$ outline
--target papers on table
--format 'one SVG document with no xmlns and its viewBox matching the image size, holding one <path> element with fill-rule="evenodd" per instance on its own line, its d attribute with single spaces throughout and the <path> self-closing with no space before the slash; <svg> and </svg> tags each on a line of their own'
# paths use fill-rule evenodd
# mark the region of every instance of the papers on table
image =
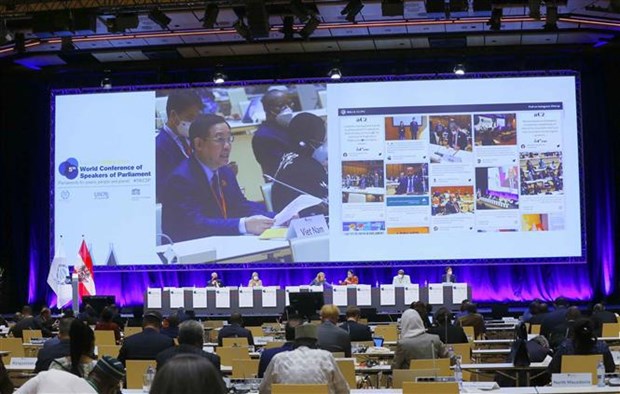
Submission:
<svg viewBox="0 0 620 394">
<path fill-rule="evenodd" d="M 419 285 L 417 284 L 409 284 L 404 286 L 404 301 L 405 305 L 409 305 L 413 302 L 419 301 Z"/>
<path fill-rule="evenodd" d="M 277 305 L 277 291 L 279 288 L 279 286 L 270 286 L 266 287 L 262 287 L 262 306 L 265 307 L 276 307 Z"/>
<path fill-rule="evenodd" d="M 169 289 L 170 299 L 170 307 L 173 308 L 183 308 L 184 306 L 184 289 L 182 288 L 171 288 Z"/>
<path fill-rule="evenodd" d="M 429 284 L 428 286 L 428 290 L 429 304 L 433 305 L 434 304 L 443 304 L 443 284 Z"/>
<path fill-rule="evenodd" d="M 371 294 L 371 286 L 369 285 L 356 285 L 357 291 L 357 306 L 370 306 L 372 305 Z"/>
<path fill-rule="evenodd" d="M 334 286 L 332 287 L 333 293 L 333 303 L 338 306 L 346 306 L 348 305 L 348 301 L 347 286 Z"/>
<path fill-rule="evenodd" d="M 193 290 L 192 288 L 193 304 L 193 308 L 207 308 L 207 289 L 205 288 L 194 288 Z"/>
<path fill-rule="evenodd" d="M 274 218 L 275 219 L 274 226 L 280 226 L 289 221 L 296 215 L 301 211 L 305 209 L 322 203 L 322 200 L 316 197 L 306 194 L 302 194 L 292 201 L 277 214 Z"/>
<path fill-rule="evenodd" d="M 395 297 L 395 286 L 393 285 L 381 285 L 380 288 L 380 305 L 385 305 L 386 306 L 391 305 L 395 305 L 396 304 Z"/>
<path fill-rule="evenodd" d="M 242 308 L 252 308 L 253 306 L 253 288 L 249 287 L 240 287 L 238 291 L 239 293 L 239 307 Z"/>
<path fill-rule="evenodd" d="M 451 285 L 453 290 L 452 294 L 453 300 L 453 304 L 457 304 L 462 302 L 463 300 L 468 299 L 467 288 L 467 284 L 465 283 L 455 283 Z"/>
<path fill-rule="evenodd" d="M 156 288 L 150 289 L 150 287 L 147 291 L 147 308 L 158 309 L 162 308 L 162 289 L 160 288 Z"/>
<path fill-rule="evenodd" d="M 216 308 L 230 308 L 230 288 L 225 287 L 223 288 L 217 288 L 215 292 L 216 298 Z"/>
</svg>

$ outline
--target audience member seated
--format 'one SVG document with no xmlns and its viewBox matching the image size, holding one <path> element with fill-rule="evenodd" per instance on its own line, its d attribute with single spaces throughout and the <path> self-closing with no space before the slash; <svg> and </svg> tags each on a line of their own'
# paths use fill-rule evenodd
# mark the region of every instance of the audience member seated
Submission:
<svg viewBox="0 0 620 394">
<path fill-rule="evenodd" d="M 220 373 L 212 363 L 200 355 L 192 354 L 179 354 L 172 358 L 160 369 L 158 369 L 151 387 L 150 394 L 191 394 L 208 392 L 210 394 L 225 394 L 228 392 Z"/>
<path fill-rule="evenodd" d="M 452 314 L 446 307 L 441 307 L 436 313 L 434 319 L 434 324 L 428 331 L 429 334 L 438 335 L 443 344 L 467 343 L 468 339 L 462 327 L 452 325 Z"/>
<path fill-rule="evenodd" d="M 14 388 L 13 384 L 8 375 L 8 373 L 4 364 L 2 360 L 2 358 L 0 358 L 0 394 L 12 394 L 14 390 Z"/>
<path fill-rule="evenodd" d="M 421 301 L 415 301 L 410 304 L 410 308 L 416 310 L 420 316 L 424 324 L 425 328 L 430 328 L 431 324 L 430 320 L 428 316 L 429 306 L 423 302 Z"/>
<path fill-rule="evenodd" d="M 555 310 L 546 314 L 541 323 L 541 330 L 540 334 L 546 337 L 550 342 L 553 348 L 553 345 L 550 336 L 551 332 L 559 325 L 565 324 L 567 310 L 568 312 L 569 303 L 566 299 L 562 297 L 558 297 L 555 301 L 554 306 Z"/>
<path fill-rule="evenodd" d="M 328 384 L 329 394 L 346 394 L 350 392 L 348 385 L 337 364 L 332 354 L 324 350 L 317 349 L 318 330 L 315 325 L 308 324 L 295 327 L 295 350 L 279 353 L 273 358 L 264 374 L 264 378 L 258 391 L 262 394 L 271 394 L 272 384 Z"/>
<path fill-rule="evenodd" d="M 117 324 L 119 328 L 121 328 L 125 326 L 125 322 L 120 313 L 120 311 L 116 304 L 112 304 L 107 307 L 112 311 L 113 316 L 111 321 Z"/>
<path fill-rule="evenodd" d="M 203 357 L 211 362 L 215 367 L 217 371 L 220 371 L 220 357 L 215 354 L 203 351 L 204 333 L 204 329 L 201 323 L 193 320 L 188 320 L 180 324 L 178 339 L 179 345 L 175 347 L 171 347 L 159 353 L 156 358 L 158 370 L 172 358 L 180 354 L 194 354 Z"/>
<path fill-rule="evenodd" d="M 609 311 L 605 310 L 603 303 L 598 303 L 594 305 L 592 312 L 591 319 L 594 325 L 595 334 L 598 337 L 602 336 L 602 328 L 604 323 L 617 323 L 618 321 L 616 314 Z"/>
<path fill-rule="evenodd" d="M 287 351 L 294 350 L 295 331 L 296 327 L 303 325 L 303 319 L 298 316 L 289 315 L 288 320 L 285 326 L 285 336 L 286 342 L 281 347 L 262 350 L 260 358 L 257 378 L 263 378 L 265 372 L 268 366 L 275 355 Z"/>
<path fill-rule="evenodd" d="M 361 316 L 361 312 L 359 308 L 355 306 L 349 306 L 346 311 L 346 322 L 341 325 L 340 328 L 348 332 L 351 341 L 372 341 L 372 333 L 369 327 L 365 324 L 361 324 L 358 322 Z"/>
<path fill-rule="evenodd" d="M 79 320 L 75 319 L 71 323 L 69 332 L 70 342 L 70 351 L 69 356 L 57 358 L 50 363 L 49 369 L 58 369 L 70 373 L 79 377 L 86 377 L 92 370 L 96 363 L 94 352 L 95 340 L 93 331 L 86 324 Z"/>
<path fill-rule="evenodd" d="M 541 325 L 543 320 L 544 320 L 549 312 L 549 308 L 547 303 L 541 302 L 538 305 L 536 314 L 535 314 L 529 319 L 530 327 L 530 333 L 532 325 Z"/>
<path fill-rule="evenodd" d="M 115 394 L 120 392 L 119 385 L 125 375 L 125 371 L 123 365 L 117 360 L 108 356 L 103 356 L 96 364 L 87 377 L 83 378 L 62 370 L 51 370 L 42 372 L 28 381 L 16 392 L 20 394 L 47 394 L 64 393 L 97 394 Z"/>
<path fill-rule="evenodd" d="M 26 304 L 22 309 L 21 314 L 17 315 L 16 316 L 17 323 L 9 330 L 10 334 L 17 338 L 22 338 L 22 333 L 24 329 L 29 329 L 33 330 L 42 328 L 38 324 L 32 314 L 32 308 Z"/>
<path fill-rule="evenodd" d="M 43 336 L 44 337 L 48 338 L 53 336 L 53 326 L 54 322 L 52 318 L 50 309 L 46 308 L 42 308 L 38 316 L 34 317 L 35 322 L 35 326 L 39 326 Z"/>
<path fill-rule="evenodd" d="M 83 309 L 83 311 L 78 314 L 78 319 L 84 322 L 88 325 L 91 326 L 96 325 L 96 324 L 98 320 L 98 314 L 95 310 L 90 304 L 86 304 Z"/>
<path fill-rule="evenodd" d="M 402 314 L 400 339 L 397 343 L 394 359 L 392 363 L 392 369 L 409 369 L 411 359 L 423 359 L 448 358 L 448 351 L 437 335 L 426 333 L 422 320 L 418 312 L 413 309 L 408 309 Z"/>
<path fill-rule="evenodd" d="M 547 340 L 544 336 L 539 335 L 526 342 L 526 347 L 530 363 L 535 363 L 542 362 L 548 355 L 552 355 L 552 351 Z M 518 382 L 513 378 L 496 372 L 495 381 L 502 387 L 527 386 L 528 382 L 527 374 L 523 371 L 519 371 L 517 376 Z M 529 382 L 530 386 L 544 386 L 548 384 L 550 380 L 550 375 L 547 373 L 543 373 L 531 378 Z M 511 354 L 506 361 L 507 362 L 512 364 L 514 362 L 513 358 L 515 354 Z"/>
<path fill-rule="evenodd" d="M 162 318 L 161 314 L 156 311 L 150 311 L 145 314 L 143 318 L 143 331 L 126 338 L 120 350 L 118 359 L 124 364 L 126 360 L 132 359 L 141 360 L 155 360 L 157 355 L 164 350 L 175 345 L 173 339 L 160 333 Z"/>
<path fill-rule="evenodd" d="M 59 342 L 54 345 L 46 346 L 40 349 L 37 355 L 37 360 L 34 372 L 37 373 L 48 369 L 54 359 L 70 356 L 70 333 L 71 325 L 74 319 L 72 318 L 64 318 L 60 321 L 59 328 L 59 335 L 58 333 Z M 50 340 L 46 342 L 52 341 Z"/>
<path fill-rule="evenodd" d="M 565 319 L 565 321 L 555 326 L 549 333 L 548 339 L 550 346 L 553 350 L 556 350 L 566 338 L 570 338 L 572 334 L 573 325 L 581 316 L 580 310 L 575 306 L 567 308 Z"/>
<path fill-rule="evenodd" d="M 114 331 L 115 341 L 116 339 L 117 344 L 120 343 L 121 337 L 120 333 L 121 331 L 120 327 L 112 321 L 114 315 L 112 309 L 107 307 L 102 310 L 100 321 L 95 325 L 95 330 L 110 331 Z"/>
<path fill-rule="evenodd" d="M 530 304 L 528 308 L 521 317 L 520 320 L 525 323 L 529 322 L 531 318 L 537 314 L 539 310 L 540 302 L 539 300 L 535 300 L 530 303 Z"/>
<path fill-rule="evenodd" d="M 162 328 L 160 332 L 165 335 L 173 339 L 178 337 L 179 333 L 179 318 L 174 313 L 168 317 L 162 322 Z"/>
<path fill-rule="evenodd" d="M 230 315 L 229 321 L 229 325 L 222 327 L 218 335 L 218 343 L 221 347 L 223 343 L 223 338 L 235 338 L 244 337 L 248 339 L 248 345 L 254 345 L 253 337 L 251 332 L 243 327 L 243 321 L 242 316 L 239 312 L 235 312 Z"/>
<path fill-rule="evenodd" d="M 586 318 L 583 318 L 576 321 L 573 327 L 572 336 L 568 339 L 564 341 L 554 354 L 553 358 L 548 367 L 549 374 L 561 372 L 562 355 L 581 355 L 602 354 L 606 372 L 615 372 L 615 366 L 613 357 L 606 343 L 602 341 L 598 341 L 594 333 L 594 327 L 592 321 Z"/>
<path fill-rule="evenodd" d="M 459 308 L 459 310 L 455 315 L 455 320 L 457 320 L 467 315 L 467 306 L 471 301 L 468 299 L 463 299 Z"/>
<path fill-rule="evenodd" d="M 486 329 L 483 316 L 477 312 L 477 308 L 476 304 L 472 303 L 468 303 L 466 307 L 467 315 L 460 317 L 457 321 L 457 325 L 463 327 L 469 326 L 473 326 L 475 338 L 478 339 L 482 338 L 486 331 Z"/>
<path fill-rule="evenodd" d="M 321 323 L 318 328 L 318 348 L 332 352 L 344 352 L 345 357 L 351 357 L 351 342 L 348 333 L 338 327 L 337 325 L 339 317 L 339 309 L 336 305 L 330 304 L 326 304 L 321 309 L 320 313 Z"/>
<path fill-rule="evenodd" d="M 349 270 L 348 269 L 346 279 L 339 281 L 340 286 L 341 285 L 355 285 L 359 284 L 359 278 L 355 275 L 353 270 Z"/>
</svg>

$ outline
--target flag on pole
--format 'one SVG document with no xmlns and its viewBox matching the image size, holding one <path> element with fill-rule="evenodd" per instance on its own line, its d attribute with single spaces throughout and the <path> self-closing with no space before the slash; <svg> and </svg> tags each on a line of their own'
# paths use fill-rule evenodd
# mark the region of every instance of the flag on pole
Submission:
<svg viewBox="0 0 620 394">
<path fill-rule="evenodd" d="M 79 297 L 86 295 L 96 295 L 95 281 L 94 280 L 93 263 L 87 245 L 83 239 L 78 254 L 78 261 L 74 267 L 74 271 L 78 276 L 79 285 L 78 288 Z"/>
<path fill-rule="evenodd" d="M 72 298 L 72 290 L 66 256 L 64 249 L 64 245 L 61 239 L 55 250 L 55 254 L 51 264 L 47 279 L 48 284 L 57 296 L 57 307 L 61 308 L 69 302 Z"/>
</svg>

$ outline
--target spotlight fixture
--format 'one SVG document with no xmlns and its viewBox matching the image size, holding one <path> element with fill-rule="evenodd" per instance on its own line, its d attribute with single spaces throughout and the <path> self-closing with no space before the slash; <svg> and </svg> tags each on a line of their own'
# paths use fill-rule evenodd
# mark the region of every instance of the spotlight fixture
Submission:
<svg viewBox="0 0 620 394">
<path fill-rule="evenodd" d="M 493 8 L 492 11 L 491 16 L 488 22 L 487 23 L 490 27 L 488 28 L 492 31 L 500 31 L 501 29 L 501 19 L 503 15 L 503 9 L 501 8 Z"/>
<path fill-rule="evenodd" d="M 453 71 L 455 75 L 461 76 L 465 74 L 466 70 L 465 71 L 465 66 L 462 64 L 458 64 L 454 67 Z"/>
<path fill-rule="evenodd" d="M 354 23 L 357 15 L 360 13 L 364 6 L 361 0 L 350 0 L 340 13 L 342 15 L 346 15 L 345 19 L 350 22 Z"/>
<path fill-rule="evenodd" d="M 342 78 L 342 74 L 340 69 L 336 67 L 333 67 L 328 73 L 328 77 L 333 80 L 338 80 Z"/>
<path fill-rule="evenodd" d="M 246 26 L 242 19 L 238 19 L 233 25 L 233 27 L 237 33 L 238 34 L 248 42 L 252 41 L 252 36 L 250 31 L 247 25 Z"/>
<path fill-rule="evenodd" d="M 219 8 L 217 4 L 212 3 L 207 5 L 205 9 L 204 16 L 202 20 L 202 24 L 205 29 L 213 29 L 217 21 L 217 18 L 219 14 Z"/>
<path fill-rule="evenodd" d="M 112 89 L 112 83 L 110 78 L 109 77 L 105 77 L 101 79 L 100 85 L 102 89 L 108 90 Z"/>
<path fill-rule="evenodd" d="M 213 76 L 213 82 L 216 84 L 221 84 L 225 83 L 227 78 L 226 75 L 221 72 L 215 72 Z"/>
<path fill-rule="evenodd" d="M 529 17 L 539 20 L 541 17 L 541 13 L 540 9 L 541 5 L 541 0 L 529 0 L 528 3 L 529 13 Z"/>
<path fill-rule="evenodd" d="M 546 11 L 545 24 L 543 28 L 546 31 L 557 31 L 558 29 L 557 23 L 558 19 L 558 8 L 556 4 L 547 4 Z"/>
<path fill-rule="evenodd" d="M 294 17 L 292 16 L 285 16 L 283 19 L 283 26 L 281 30 L 280 28 L 280 32 L 284 35 L 284 40 L 288 41 L 293 40 L 295 31 L 294 30 Z"/>
<path fill-rule="evenodd" d="M 313 33 L 319 25 L 320 24 L 320 20 L 314 16 L 312 16 L 304 26 L 298 33 L 304 39 L 308 39 Z"/>
<path fill-rule="evenodd" d="M 151 9 L 148 14 L 148 18 L 155 23 L 165 30 L 168 26 L 170 24 L 171 20 L 167 15 L 158 8 L 157 7 L 152 9 Z"/>
</svg>

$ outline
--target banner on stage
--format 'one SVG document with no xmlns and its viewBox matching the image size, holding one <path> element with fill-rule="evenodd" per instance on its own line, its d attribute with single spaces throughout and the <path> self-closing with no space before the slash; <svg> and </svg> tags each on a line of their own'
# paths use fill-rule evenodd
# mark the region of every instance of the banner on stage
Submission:
<svg viewBox="0 0 620 394">
<path fill-rule="evenodd" d="M 206 288 L 195 288 L 192 290 L 193 298 L 193 307 L 194 309 L 199 308 L 207 308 L 207 292 Z"/>
<path fill-rule="evenodd" d="M 393 285 L 381 285 L 380 288 L 380 305 L 385 306 L 394 305 L 396 304 L 395 295 L 395 286 Z"/>
<path fill-rule="evenodd" d="M 277 305 L 277 291 L 279 288 L 279 286 L 271 286 L 267 287 L 263 287 L 262 290 L 262 306 L 265 307 L 276 307 Z"/>
<path fill-rule="evenodd" d="M 347 286 L 334 286 L 332 287 L 333 293 L 333 304 L 337 306 L 347 306 L 348 304 L 348 290 Z"/>
<path fill-rule="evenodd" d="M 408 305 L 412 303 L 412 302 L 416 302 L 420 300 L 419 293 L 419 285 L 417 284 L 410 284 L 404 286 L 404 301 L 405 305 Z"/>
<path fill-rule="evenodd" d="M 152 288 L 147 289 L 147 308 L 150 309 L 161 309 L 162 307 L 162 289 L 160 288 Z"/>
<path fill-rule="evenodd" d="M 443 293 L 443 284 L 429 284 L 428 288 L 428 292 L 429 304 L 433 305 L 434 304 L 443 304 L 444 300 Z"/>
<path fill-rule="evenodd" d="M 252 287 L 239 287 L 239 307 L 242 308 L 253 308 L 254 304 L 253 303 L 253 293 L 254 291 Z"/>
<path fill-rule="evenodd" d="M 230 288 L 219 288 L 215 291 L 216 299 L 216 308 L 230 308 Z"/>
<path fill-rule="evenodd" d="M 170 308 L 184 308 L 184 289 L 182 288 L 171 288 L 169 289 L 170 301 Z"/>
<path fill-rule="evenodd" d="M 371 293 L 371 286 L 369 285 L 357 285 L 357 306 L 371 306 L 372 304 Z"/>
<path fill-rule="evenodd" d="M 467 283 L 454 283 L 452 286 L 452 303 L 455 304 L 461 303 L 463 300 L 468 299 Z"/>
</svg>

